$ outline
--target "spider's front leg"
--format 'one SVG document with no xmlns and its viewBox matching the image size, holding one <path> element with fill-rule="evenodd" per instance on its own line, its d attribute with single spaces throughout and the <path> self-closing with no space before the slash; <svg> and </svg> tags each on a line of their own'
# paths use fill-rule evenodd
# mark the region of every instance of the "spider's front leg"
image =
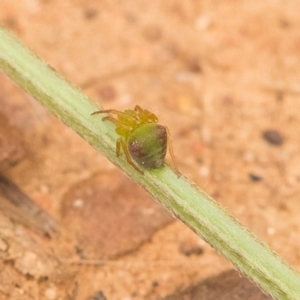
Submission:
<svg viewBox="0 0 300 300">
<path fill-rule="evenodd" d="M 91 115 L 99 114 L 103 113 L 114 114 L 118 115 L 123 114 L 123 112 L 113 109 L 108 109 L 106 110 L 101 110 L 93 112 Z"/>
<path fill-rule="evenodd" d="M 102 110 L 93 112 L 91 115 L 101 114 L 104 113 L 108 113 L 109 115 L 102 118 L 103 121 L 105 121 L 107 120 L 115 124 L 116 126 L 121 127 L 123 126 L 123 124 L 120 120 L 116 118 L 109 114 L 117 113 L 119 113 L 117 114 L 122 113 L 116 110 L 110 109 L 108 110 Z"/>
<path fill-rule="evenodd" d="M 180 172 L 179 172 L 175 157 L 173 147 L 173 145 L 169 129 L 165 126 L 167 133 L 167 142 L 169 153 L 171 157 L 175 170 L 177 174 L 180 174 Z"/>
</svg>

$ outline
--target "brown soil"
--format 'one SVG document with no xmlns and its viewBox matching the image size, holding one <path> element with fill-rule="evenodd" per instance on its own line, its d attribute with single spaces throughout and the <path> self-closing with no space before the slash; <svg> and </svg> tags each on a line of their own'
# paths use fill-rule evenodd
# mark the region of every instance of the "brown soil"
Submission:
<svg viewBox="0 0 300 300">
<path fill-rule="evenodd" d="M 179 169 L 215 198 L 243 224 L 269 245 L 295 268 L 300 270 L 299 238 L 300 148 L 300 83 L 300 36 L 299 1 L 236 1 L 158 1 L 117 1 L 1 0 L 0 5 L 0 22 L 18 36 L 41 57 L 105 108 L 126 109 L 138 104 L 154 112 L 171 131 Z M 0 174 L 18 186 L 20 193 L 26 194 L 57 221 L 57 226 L 47 214 L 37 214 L 41 218 L 33 222 L 30 215 L 19 213 L 17 223 L 9 204 L 1 204 L 0 231 L 0 300 L 15 299 L 99 299 L 268 299 L 245 280 L 228 273 L 233 267 L 182 223 L 172 218 L 163 208 L 123 175 L 101 155 L 4 75 L 0 74 L 1 95 Z M 0 194 L 0 203 L 6 203 L 8 194 Z M 29 204 L 19 209 L 31 209 Z M 215 284 L 217 288 L 207 292 Z"/>
</svg>

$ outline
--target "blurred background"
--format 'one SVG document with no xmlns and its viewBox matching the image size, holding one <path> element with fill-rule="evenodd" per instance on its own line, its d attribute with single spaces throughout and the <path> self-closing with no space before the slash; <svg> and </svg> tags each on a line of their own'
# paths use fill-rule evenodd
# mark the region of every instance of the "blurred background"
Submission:
<svg viewBox="0 0 300 300">
<path fill-rule="evenodd" d="M 286 2 L 270 0 L 264 1 L 183 1 L 175 0 L 169 1 L 31 0 L 1 0 L 0 5 L 0 23 L 14 33 L 31 49 L 71 82 L 78 86 L 102 107 L 123 110 L 138 105 L 155 113 L 162 124 L 170 129 L 179 170 L 211 195 L 237 219 L 299 270 L 300 266 L 299 246 L 300 132 L 299 116 L 300 106 L 300 3 L 295 0 Z M 87 299 L 92 300 L 115 299 L 269 299 L 246 279 L 239 276 L 230 264 L 182 223 L 174 218 L 144 191 L 126 177 L 104 157 L 16 85 L 4 74 L 0 72 L 0 174 L 6 179 L 0 192 L 0 299 Z M 11 207 L 8 190 L 12 190 L 19 204 Z M 22 202 L 23 193 L 31 199 Z M 35 204 L 41 212 L 34 214 Z"/>
</svg>

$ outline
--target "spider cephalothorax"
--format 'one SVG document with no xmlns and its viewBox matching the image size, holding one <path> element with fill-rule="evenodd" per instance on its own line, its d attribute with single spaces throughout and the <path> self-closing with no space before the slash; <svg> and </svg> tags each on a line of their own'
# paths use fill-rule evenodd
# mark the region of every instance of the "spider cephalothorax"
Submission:
<svg viewBox="0 0 300 300">
<path fill-rule="evenodd" d="M 108 115 L 102 119 L 110 121 L 116 125 L 115 131 L 120 137 L 116 143 L 116 153 L 118 157 L 121 149 L 123 150 L 128 163 L 141 173 L 143 172 L 133 161 L 133 160 L 139 165 L 147 169 L 159 168 L 163 165 L 165 158 L 168 146 L 171 157 L 176 168 L 176 165 L 168 128 L 157 123 L 158 119 L 155 114 L 136 105 L 134 109 L 128 109 L 122 112 L 117 110 L 112 109 L 96 111 L 92 114 L 108 113 Z"/>
</svg>

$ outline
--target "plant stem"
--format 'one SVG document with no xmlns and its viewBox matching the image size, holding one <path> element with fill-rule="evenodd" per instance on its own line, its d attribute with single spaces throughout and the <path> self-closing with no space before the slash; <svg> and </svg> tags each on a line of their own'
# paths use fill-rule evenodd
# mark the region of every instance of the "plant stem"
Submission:
<svg viewBox="0 0 300 300">
<path fill-rule="evenodd" d="M 295 271 L 265 245 L 243 227 L 226 212 L 209 196 L 184 177 L 180 177 L 167 165 L 159 169 L 146 171 L 143 175 L 132 168 L 123 157 L 117 158 L 115 152 L 115 143 L 117 136 L 114 130 L 114 126 L 109 122 L 103 122 L 100 117 L 90 117 L 91 113 L 100 108 L 78 89 L 70 84 L 5 30 L 0 28 L 0 66 L 6 74 L 60 118 L 64 122 L 71 127 L 87 141 L 106 156 L 111 161 L 118 166 L 133 180 L 137 182 L 152 194 L 156 199 L 194 231 L 204 238 L 207 242 L 236 266 L 241 271 L 246 274 L 253 280 L 267 293 L 278 299 L 300 300 L 300 275 Z"/>
</svg>

